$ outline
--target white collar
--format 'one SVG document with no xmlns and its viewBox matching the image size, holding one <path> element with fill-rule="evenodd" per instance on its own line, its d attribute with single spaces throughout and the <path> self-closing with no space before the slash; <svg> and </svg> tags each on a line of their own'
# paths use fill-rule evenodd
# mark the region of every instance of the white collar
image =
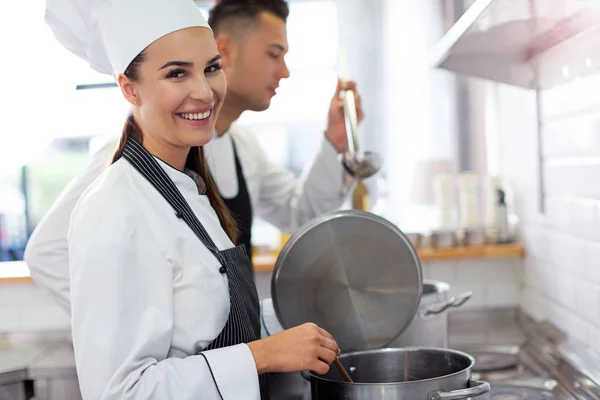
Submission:
<svg viewBox="0 0 600 400">
<path fill-rule="evenodd" d="M 202 195 L 204 195 L 206 191 L 206 185 L 203 179 L 196 172 L 187 169 L 183 172 L 173 167 L 155 156 L 153 156 L 158 163 L 181 192 L 190 192 Z"/>
</svg>

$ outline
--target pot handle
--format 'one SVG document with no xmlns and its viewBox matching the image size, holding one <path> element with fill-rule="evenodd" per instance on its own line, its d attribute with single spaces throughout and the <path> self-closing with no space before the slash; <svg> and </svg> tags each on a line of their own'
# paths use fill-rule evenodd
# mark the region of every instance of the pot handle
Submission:
<svg viewBox="0 0 600 400">
<path fill-rule="evenodd" d="M 480 381 L 475 381 L 470 380 L 468 389 L 462 389 L 450 391 L 445 391 L 441 390 L 430 392 L 428 396 L 427 400 L 452 400 L 467 399 L 473 397 L 477 397 L 487 393 L 490 391 L 490 385 L 488 382 Z"/>
<path fill-rule="evenodd" d="M 469 291 L 453 297 L 437 306 L 429 308 L 424 311 L 424 316 L 435 315 L 439 314 L 443 312 L 449 308 L 457 308 L 463 305 L 467 301 L 471 298 L 472 292 Z"/>
<path fill-rule="evenodd" d="M 300 371 L 301 376 L 306 380 L 310 382 L 311 380 L 311 379 L 310 375 L 308 371 L 302 370 L 304 371 Z"/>
</svg>

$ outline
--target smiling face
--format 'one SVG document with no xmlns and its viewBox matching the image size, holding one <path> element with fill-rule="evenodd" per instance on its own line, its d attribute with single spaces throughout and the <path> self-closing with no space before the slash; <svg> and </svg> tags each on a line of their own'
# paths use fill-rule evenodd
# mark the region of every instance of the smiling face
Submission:
<svg viewBox="0 0 600 400">
<path fill-rule="evenodd" d="M 204 145 L 213 137 L 216 119 L 226 93 L 226 79 L 221 66 L 221 61 L 212 32 L 207 28 L 195 27 L 175 31 L 155 41 L 143 51 L 140 63 L 133 62 L 130 68 L 137 67 L 133 74 L 127 72 L 119 76 L 119 84 L 125 97 L 134 105 L 134 116 L 142 132 L 145 147 L 176 148 L 188 151 L 190 147 Z"/>
</svg>

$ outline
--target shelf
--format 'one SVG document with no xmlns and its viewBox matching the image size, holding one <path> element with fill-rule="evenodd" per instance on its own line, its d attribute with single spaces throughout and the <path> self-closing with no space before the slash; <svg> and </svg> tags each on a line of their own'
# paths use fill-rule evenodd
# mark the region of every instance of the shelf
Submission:
<svg viewBox="0 0 600 400">
<path fill-rule="evenodd" d="M 508 244 L 490 245 L 474 247 L 460 247 L 441 249 L 424 248 L 418 250 L 419 257 L 422 262 L 426 262 L 443 261 L 465 259 L 484 258 L 488 258 L 523 257 L 525 253 L 523 245 L 517 243 L 515 244 Z"/>
<path fill-rule="evenodd" d="M 483 258 L 524 257 L 524 248 L 522 244 L 517 244 L 495 245 L 489 245 L 478 247 L 458 247 L 442 249 L 423 248 L 416 250 L 422 263 L 429 262 L 464 259 Z M 24 262 L 2 262 L 0 265 L 0 283 L 29 283 L 33 282 L 28 269 Z M 277 258 L 277 253 L 268 253 L 258 254 L 253 257 L 253 263 L 255 272 L 271 272 L 275 265 Z"/>
<path fill-rule="evenodd" d="M 418 256 L 422 263 L 466 259 L 473 259 L 480 258 L 484 259 L 513 257 L 518 258 L 523 257 L 525 253 L 524 246 L 518 242 L 514 244 L 507 244 L 489 245 L 473 247 L 457 247 L 440 249 L 426 248 L 417 249 Z M 270 272 L 273 270 L 277 257 L 276 253 L 257 255 L 253 258 L 254 268 L 256 272 Z"/>
<path fill-rule="evenodd" d="M 432 56 L 432 65 L 437 68 L 445 69 L 465 76 L 481 78 L 531 89 L 554 86 L 558 81 L 537 82 L 534 60 L 548 50 L 600 24 L 600 1 L 596 0 L 477 0 L 449 30 L 435 46 Z M 573 77 L 558 75 L 559 79 L 567 81 Z"/>
</svg>

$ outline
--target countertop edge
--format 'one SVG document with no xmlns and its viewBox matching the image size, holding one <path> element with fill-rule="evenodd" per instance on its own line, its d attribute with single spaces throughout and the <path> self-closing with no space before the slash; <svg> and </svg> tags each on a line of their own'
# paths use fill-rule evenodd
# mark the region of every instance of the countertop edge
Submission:
<svg viewBox="0 0 600 400">
<path fill-rule="evenodd" d="M 436 248 L 420 248 L 416 249 L 419 258 L 422 263 L 441 261 L 448 261 L 466 259 L 484 259 L 507 258 L 513 257 L 518 258 L 524 257 L 526 251 L 522 243 L 511 243 L 509 244 L 493 244 L 481 246 Z M 0 284 L 5 283 L 30 283 L 34 282 L 26 263 L 22 261 L 0 262 Z M 264 252 L 262 253 L 257 253 L 253 258 L 254 271 L 259 273 L 270 272 L 274 269 L 277 260 L 278 252 Z"/>
</svg>

